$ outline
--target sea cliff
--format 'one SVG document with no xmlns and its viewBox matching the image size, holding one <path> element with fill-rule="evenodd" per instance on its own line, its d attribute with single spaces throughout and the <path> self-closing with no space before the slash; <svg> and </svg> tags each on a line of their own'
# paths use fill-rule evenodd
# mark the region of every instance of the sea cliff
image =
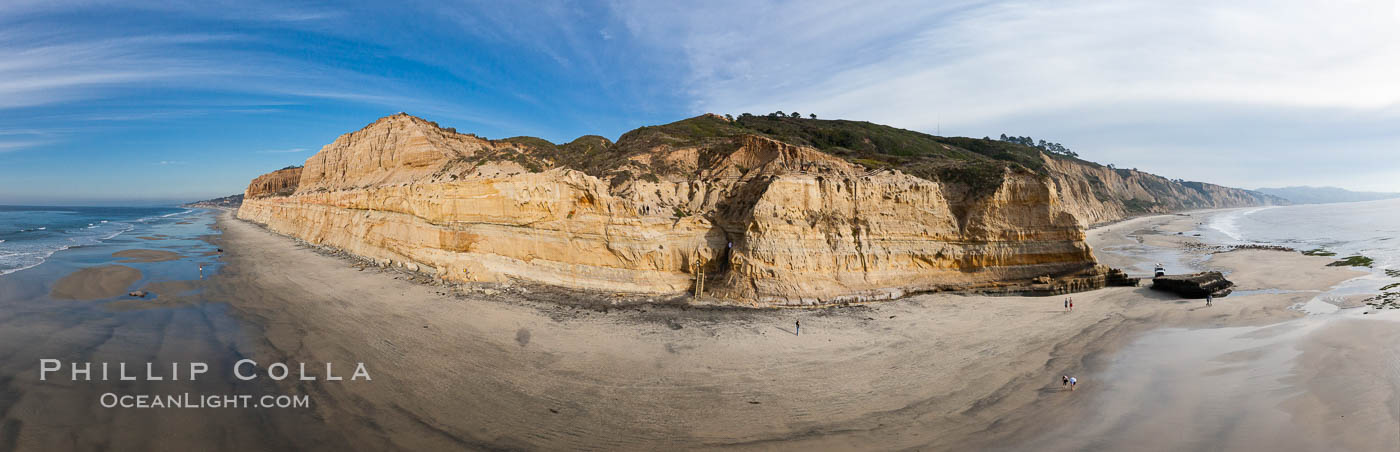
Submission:
<svg viewBox="0 0 1400 452">
<path fill-rule="evenodd" d="M 752 117 L 735 120 L 709 115 L 629 132 L 614 142 L 592 135 L 561 145 L 530 137 L 490 140 L 452 130 L 413 116 L 398 113 L 338 138 L 306 161 L 305 168 L 289 168 L 258 177 L 250 185 L 237 215 L 277 232 L 452 281 L 505 282 L 515 279 L 585 290 L 662 294 L 693 292 L 703 273 L 705 295 L 721 302 L 762 306 L 809 305 L 888 299 L 915 292 L 949 290 L 1056 293 L 1102 287 L 1106 274 L 1085 242 L 1086 226 L 1141 213 L 1268 204 L 1279 200 L 1252 192 L 1202 183 L 1174 181 L 1133 170 L 1118 170 L 1017 145 L 982 140 L 942 138 L 867 123 Z"/>
</svg>

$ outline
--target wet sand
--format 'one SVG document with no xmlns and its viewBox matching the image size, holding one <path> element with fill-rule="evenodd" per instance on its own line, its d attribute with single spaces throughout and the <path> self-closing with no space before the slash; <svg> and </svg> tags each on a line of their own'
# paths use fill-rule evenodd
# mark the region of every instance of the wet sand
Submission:
<svg viewBox="0 0 1400 452">
<path fill-rule="evenodd" d="M 168 289 L 156 298 L 53 302 L 49 288 L 91 283 L 94 263 L 114 262 L 113 250 L 150 244 L 122 236 L 99 245 L 78 247 L 55 254 L 40 266 L 0 277 L 0 451 L 19 450 L 51 451 L 60 450 L 285 450 L 294 448 L 347 450 L 353 447 L 306 410 L 242 408 L 150 409 L 101 407 L 102 394 L 200 396 L 288 394 L 265 380 L 243 381 L 233 378 L 230 366 L 262 339 L 256 327 L 233 317 L 227 304 L 198 297 L 197 264 L 210 266 L 211 273 L 222 265 L 211 259 L 188 256 L 174 261 L 131 263 L 123 266 L 140 270 L 139 279 L 151 281 L 142 288 Z M 212 215 L 194 214 L 187 216 L 192 224 L 172 227 L 172 219 L 138 224 L 136 233 L 167 231 L 175 235 L 161 245 L 196 253 L 213 247 L 199 240 L 198 234 L 207 234 Z M 207 362 L 210 371 L 194 382 L 185 375 L 171 381 L 169 363 Z M 92 379 L 71 379 L 68 363 L 92 363 Z M 40 359 L 60 359 L 63 370 L 40 379 Z M 165 380 L 145 381 L 144 363 L 154 363 Z M 127 362 L 135 381 L 118 380 L 116 367 Z M 100 375 L 103 362 L 113 367 L 109 380 L 103 380 Z"/>
<path fill-rule="evenodd" d="M 117 251 L 111 255 L 114 257 L 124 258 L 126 259 L 117 262 L 130 263 L 139 263 L 160 262 L 176 260 L 182 257 L 179 253 L 161 250 L 137 249 Z"/>
<path fill-rule="evenodd" d="M 1296 311 L 1270 322 L 1245 322 L 1227 318 L 1207 328 L 1160 328 L 1147 330 L 1118 351 L 1093 355 L 1104 363 L 1085 369 L 1090 385 L 1082 388 L 1073 403 L 1041 412 L 1051 419 L 1067 420 L 1039 434 L 1010 438 L 997 444 L 1006 450 L 1030 449 L 1056 451 L 1105 450 L 1265 450 L 1288 451 L 1339 450 L 1400 450 L 1400 312 L 1361 308 L 1334 314 L 1303 316 Z M 1300 301 L 1355 306 L 1354 302 L 1326 295 L 1325 288 L 1366 273 L 1356 269 L 1324 266 L 1331 258 L 1316 259 L 1291 252 L 1247 250 L 1222 251 L 1179 231 L 1193 231 L 1196 219 L 1152 216 L 1093 231 L 1098 242 L 1131 250 L 1133 242 L 1171 247 L 1177 261 L 1226 272 L 1242 295 L 1216 299 L 1216 307 L 1199 309 L 1210 312 L 1260 294 L 1297 296 Z M 1132 255 L 1100 255 L 1108 261 L 1131 262 Z"/>
<path fill-rule="evenodd" d="M 74 272 L 57 281 L 52 288 L 50 296 L 56 299 L 83 300 L 94 300 L 125 295 L 128 288 L 142 277 L 142 273 L 137 269 L 120 265 L 105 265 L 96 267 L 85 268 Z"/>
<path fill-rule="evenodd" d="M 861 306 L 812 310 L 725 310 L 646 306 L 600 312 L 552 303 L 500 299 L 443 286 L 414 283 L 403 271 L 361 267 L 224 214 L 218 220 L 224 234 L 207 239 L 225 250 L 221 267 L 206 281 L 172 280 L 146 286 L 159 295 L 155 300 L 123 300 L 94 307 L 120 316 L 112 319 L 83 314 L 65 326 L 0 315 L 0 340 L 53 339 L 45 350 L 23 350 L 5 360 L 4 392 L 20 400 L 1 410 L 5 445 L 38 451 L 76 447 L 227 450 L 296 447 L 316 449 L 590 449 L 937 450 L 1105 449 L 1058 430 L 1056 419 L 1086 420 L 1113 409 L 1099 395 L 1134 393 L 1107 380 L 1124 356 L 1161 328 L 1263 328 L 1303 317 L 1294 307 L 1358 271 L 1325 266 L 1331 259 L 1276 251 L 1236 251 L 1229 260 L 1181 248 L 1185 260 L 1203 260 L 1263 288 L 1290 284 L 1299 290 L 1226 297 L 1210 308 L 1138 287 L 1073 294 L 1076 312 L 1064 313 L 1061 297 L 990 297 L 937 294 Z M 71 359 L 149 361 L 210 361 L 212 374 L 224 373 L 235 358 L 248 357 L 264 364 L 305 362 L 316 373 L 329 361 L 343 377 L 363 361 L 373 381 L 286 381 L 253 387 L 215 378 L 192 383 L 142 382 L 136 389 L 219 394 L 238 389 L 310 395 L 313 407 L 305 410 L 109 410 L 94 404 L 101 387 L 33 382 L 35 357 L 56 354 Z M 1376 411 L 1376 403 L 1321 389 L 1301 391 L 1289 413 L 1321 418 L 1357 408 Z M 1339 365 L 1351 336 L 1303 357 L 1298 370 L 1366 381 L 1371 364 Z M 1116 445 L 1150 445 L 1177 430 L 1117 428 Z M 1244 352 L 1222 361 L 1190 362 L 1196 371 L 1228 375 L 1230 367 L 1261 358 Z M 1324 442 L 1360 427 L 1316 423 Z M 1183 227 L 1167 219 L 1145 220 L 1121 230 Z M 1136 242 L 1111 228 L 1090 233 L 1094 240 Z M 1061 391 L 1058 378 L 1066 374 L 1080 377 L 1080 391 Z M 1167 406 L 1152 412 L 1173 420 L 1190 411 Z M 1172 244 L 1187 238 L 1152 235 L 1143 239 Z M 1311 387 L 1325 380 L 1302 378 L 1296 384 Z M 1377 445 L 1374 435 L 1358 439 L 1360 445 Z"/>
<path fill-rule="evenodd" d="M 1080 389 L 1076 403 L 1056 414 L 1057 429 L 1016 444 L 1038 450 L 1057 451 L 1104 450 L 1226 450 L 1314 451 L 1323 450 L 1375 451 L 1400 449 L 1400 356 L 1400 311 L 1366 315 L 1356 312 L 1343 318 L 1312 317 L 1263 326 L 1202 329 L 1166 329 L 1149 332 L 1111 357 L 1107 370 L 1090 375 L 1098 384 Z"/>
<path fill-rule="evenodd" d="M 844 309 L 737 312 L 656 308 L 598 313 L 549 304 L 507 303 L 444 293 L 448 289 L 395 279 L 396 271 L 356 270 L 346 260 L 319 254 L 259 227 L 222 217 L 228 265 L 205 290 L 212 296 L 227 299 L 241 315 L 265 327 L 266 358 L 313 362 L 365 362 L 376 376 L 372 383 L 324 388 L 312 383 L 301 389 L 317 395 L 316 410 L 352 443 L 369 447 L 429 448 L 462 447 L 586 448 L 894 449 L 915 448 L 952 449 L 1005 446 L 1047 432 L 1044 417 L 1076 408 L 1070 395 L 1059 390 L 1058 376 L 1084 374 L 1106 365 L 1107 357 L 1145 331 L 1159 327 L 1266 324 L 1302 315 L 1289 307 L 1310 299 L 1310 293 L 1265 293 L 1229 298 L 1212 309 L 1140 288 L 1114 288 L 1073 295 L 1077 311 L 1065 314 L 1059 297 L 994 297 L 931 295 Z M 1318 272 L 1330 259 L 1267 251 L 1270 260 L 1290 263 L 1253 277 L 1323 290 L 1356 272 Z M 1230 271 L 1252 276 L 1251 260 L 1242 259 Z M 803 335 L 792 334 L 795 320 L 802 320 Z"/>
</svg>

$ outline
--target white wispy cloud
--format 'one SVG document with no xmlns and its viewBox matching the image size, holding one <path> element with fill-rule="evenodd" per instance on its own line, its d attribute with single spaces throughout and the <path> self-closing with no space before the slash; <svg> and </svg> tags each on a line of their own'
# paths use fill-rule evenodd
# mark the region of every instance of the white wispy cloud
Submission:
<svg viewBox="0 0 1400 452">
<path fill-rule="evenodd" d="M 282 10 L 261 2 L 231 2 L 233 8 L 209 10 L 164 2 L 55 2 L 20 2 L 0 6 L 0 110 L 42 106 L 113 98 L 152 91 L 194 90 L 241 93 L 270 97 L 273 103 L 297 98 L 326 99 L 401 108 L 417 106 L 472 115 L 425 92 L 408 82 L 380 74 L 325 62 L 316 63 L 285 52 L 254 50 L 267 43 L 263 37 L 237 33 L 174 33 L 157 30 L 87 29 L 25 18 L 82 10 L 101 12 L 102 8 L 143 10 L 164 15 L 204 17 L 226 23 L 242 21 L 273 22 L 268 25 L 303 31 L 330 26 L 321 22 L 341 17 L 339 12 Z M 175 114 L 162 109 L 111 114 L 120 119 Z"/>
<path fill-rule="evenodd" d="M 0 153 L 20 150 L 43 145 L 50 143 L 46 141 L 22 140 L 0 140 Z"/>
<path fill-rule="evenodd" d="M 636 11 L 630 29 L 640 37 L 671 41 L 692 61 L 697 107 L 716 109 L 755 109 L 792 104 L 799 108 L 895 120 L 922 127 L 933 124 L 931 112 L 940 111 L 972 122 L 1031 111 L 1127 101 L 1236 103 L 1285 107 L 1380 108 L 1400 103 L 1400 71 L 1400 28 L 1393 13 L 1394 0 L 1319 3 L 1310 1 L 1168 2 L 1126 0 L 1113 2 L 1081 1 L 1037 2 L 948 2 L 932 8 L 898 2 L 881 2 L 856 8 L 833 2 L 757 3 L 737 2 L 699 10 L 642 2 L 625 6 Z M 750 16 L 750 20 L 734 21 L 731 12 Z"/>
<path fill-rule="evenodd" d="M 841 2 L 712 2 L 702 9 L 660 2 L 620 1 L 613 4 L 635 38 L 661 43 L 684 56 L 691 68 L 690 90 L 696 111 L 765 113 L 780 110 L 876 121 L 920 130 L 979 136 L 1018 132 L 1100 147 L 1092 156 L 1116 163 L 1161 162 L 1160 171 L 1242 184 L 1267 183 L 1276 178 L 1305 176 L 1306 161 L 1284 172 L 1248 174 L 1240 164 L 1202 171 L 1156 158 L 1170 148 L 1176 158 L 1234 156 L 1241 162 L 1261 153 L 1298 150 L 1329 141 L 1348 151 L 1357 131 L 1400 118 L 1400 23 L 1395 0 L 1320 2 L 1298 0 L 1238 1 L 1036 1 L 866 2 L 857 7 Z M 1364 137 L 1373 145 L 1400 147 L 1395 131 Z M 1233 127 L 1224 131 L 1213 122 L 1223 115 Z M 1340 157 L 1359 165 L 1365 159 L 1358 153 Z M 1312 159 L 1339 157 L 1314 151 Z M 1158 127 L 1172 127 L 1176 134 L 1162 134 Z M 1101 139 L 1110 130 L 1118 139 Z"/>
</svg>

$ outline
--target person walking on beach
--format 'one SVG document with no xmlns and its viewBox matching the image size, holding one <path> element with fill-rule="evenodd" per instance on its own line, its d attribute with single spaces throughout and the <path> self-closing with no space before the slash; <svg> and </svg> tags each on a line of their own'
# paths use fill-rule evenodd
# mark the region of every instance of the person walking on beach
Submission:
<svg viewBox="0 0 1400 452">
<path fill-rule="evenodd" d="M 1070 304 L 1068 296 L 1064 301 L 1064 309 L 1067 313 L 1069 310 Z"/>
<path fill-rule="evenodd" d="M 1077 378 L 1073 377 L 1069 377 L 1069 387 L 1071 391 L 1074 391 L 1077 383 Z"/>
<path fill-rule="evenodd" d="M 800 336 L 800 320 L 795 321 L 795 335 Z"/>
<path fill-rule="evenodd" d="M 1068 302 L 1068 309 L 1071 313 L 1072 312 L 1074 308 L 1074 304 L 1072 298 L 1072 297 L 1067 300 Z"/>
<path fill-rule="evenodd" d="M 1211 294 L 1206 295 L 1206 306 L 1209 307 L 1213 305 L 1213 298 Z"/>
<path fill-rule="evenodd" d="M 1069 383 L 1069 377 L 1066 375 L 1062 375 L 1062 389 L 1068 387 Z"/>
</svg>

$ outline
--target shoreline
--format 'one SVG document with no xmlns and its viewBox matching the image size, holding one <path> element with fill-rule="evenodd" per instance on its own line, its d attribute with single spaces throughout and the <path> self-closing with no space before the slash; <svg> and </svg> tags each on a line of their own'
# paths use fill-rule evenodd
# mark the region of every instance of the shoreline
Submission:
<svg viewBox="0 0 1400 452">
<path fill-rule="evenodd" d="M 383 373 L 390 389 L 353 392 L 355 400 L 393 402 L 409 417 L 426 421 L 435 428 L 424 430 L 406 425 L 354 441 L 389 447 L 515 446 L 557 448 L 607 445 L 628 448 L 682 447 L 797 448 L 811 446 L 844 448 L 1003 447 L 1046 432 L 1037 417 L 1081 409 L 1084 397 L 1063 397 L 1057 386 L 1058 375 L 1091 373 L 1106 366 L 1114 353 L 1146 332 L 1159 328 L 1267 324 L 1302 316 L 1291 308 L 1309 293 L 1262 293 L 1230 298 L 1208 311 L 1142 287 L 1105 289 L 1075 294 L 1076 313 L 1060 313 L 1060 297 L 1021 297 L 927 294 L 865 305 L 816 310 L 718 310 L 636 305 L 603 313 L 544 301 L 521 303 L 479 293 L 459 294 L 375 267 L 357 268 L 340 259 L 291 244 L 294 240 L 221 213 L 228 266 L 214 280 L 230 290 L 278 295 L 271 299 L 236 295 L 230 303 L 251 320 L 270 324 L 266 342 L 268 355 L 309 362 L 359 360 L 401 368 L 432 368 L 426 375 L 447 378 L 466 370 L 434 361 L 441 355 L 472 356 L 469 367 L 494 369 L 446 386 L 422 375 Z M 1329 259 L 1287 253 L 1299 273 L 1271 276 L 1292 281 L 1315 280 L 1322 291 L 1352 271 L 1323 266 Z M 496 408 L 490 417 L 463 415 L 461 410 L 484 402 Z M 393 399 L 407 387 L 439 388 L 413 400 Z M 307 269 L 300 282 L 266 267 Z M 336 401 L 327 409 L 357 412 L 353 405 Z M 348 418 L 376 423 L 375 414 L 359 412 Z M 790 334 L 793 320 L 802 320 L 803 336 Z M 610 369 L 629 369 L 635 378 L 620 378 Z M 583 419 L 564 420 L 558 415 L 571 409 Z M 933 439 L 920 436 L 926 430 L 944 432 Z M 573 431 L 572 437 L 550 436 L 551 431 Z M 491 391 L 453 391 L 462 385 Z M 1250 250 L 1237 253 L 1280 253 Z"/>
<path fill-rule="evenodd" d="M 1243 331 L 1289 330 L 1346 316 L 1305 314 L 1296 307 L 1362 271 L 1325 265 L 1333 259 L 1270 250 L 1219 251 L 1188 243 L 1204 239 L 1174 233 L 1200 223 L 1199 215 L 1142 217 L 1092 230 L 1088 235 L 1101 259 L 1143 260 L 1135 246 L 1145 243 L 1170 247 L 1185 262 L 1233 273 L 1244 289 L 1290 288 L 1286 290 L 1248 290 L 1217 300 L 1215 308 L 1141 287 L 1114 287 L 1060 296 L 1009 296 L 936 293 L 855 305 L 800 309 L 631 303 L 523 284 L 482 287 L 441 284 L 406 269 L 373 267 L 344 253 L 302 242 L 233 217 L 231 209 L 209 209 L 194 226 L 161 226 L 149 236 L 174 229 L 167 241 L 122 240 L 111 248 L 79 248 L 25 280 L 0 277 L 0 282 L 30 294 L 0 301 L 23 311 L 56 310 L 56 319 L 81 322 L 59 332 L 11 315 L 5 337 L 23 343 L 50 336 L 71 362 L 97 349 L 97 360 L 210 361 L 212 375 L 225 375 L 235 359 L 341 369 L 364 363 L 373 381 L 264 381 L 252 389 L 237 381 L 202 381 L 189 390 L 206 394 L 241 389 L 311 397 L 311 409 L 229 411 L 191 417 L 179 410 L 104 410 L 91 405 L 106 385 L 50 386 L 33 380 L 35 350 L 0 361 L 15 379 L 9 387 L 21 400 L 4 416 L 16 423 L 19 448 L 46 449 L 65 441 L 63 426 L 106 420 L 126 427 L 81 433 L 81 443 L 150 448 L 145 431 L 205 432 L 171 443 L 204 449 L 270 448 L 579 449 L 1020 449 L 1079 450 L 1093 443 L 1047 419 L 1074 419 L 1089 432 L 1114 433 L 1093 420 L 1124 408 L 1189 423 L 1188 409 L 1162 402 L 1138 403 L 1133 377 L 1163 373 L 1123 367 L 1137 357 L 1152 356 L 1135 366 L 1163 365 L 1142 345 Z M 1331 379 L 1371 383 L 1375 363 L 1350 361 L 1328 341 L 1351 343 L 1388 332 L 1372 323 L 1359 327 L 1319 328 L 1328 340 L 1295 343 L 1305 351 L 1290 387 L 1320 397 L 1286 401 L 1290 415 L 1317 423 L 1343 443 L 1377 445 L 1372 423 L 1333 425 L 1326 418 L 1352 409 L 1347 394 L 1325 387 Z M 49 302 L 49 284 L 79 268 L 126 261 L 147 274 L 136 287 L 156 296 L 84 302 Z M 1226 378 L 1242 366 L 1279 372 L 1277 363 L 1256 363 L 1255 351 L 1168 367 L 1192 371 L 1180 381 Z M 60 414 L 37 416 L 36 406 L 57 398 L 66 401 Z M 140 390 L 159 393 L 189 386 L 173 383 L 141 383 Z M 257 437 L 220 440 L 219 431 L 258 431 Z M 1078 376 L 1079 391 L 1061 390 L 1059 375 Z M 1385 353 L 1383 344 L 1357 343 L 1360 353 Z M 198 279 L 195 262 L 215 265 L 206 279 Z M 1123 444 L 1167 440 L 1159 434 L 1145 434 Z M 110 341 L 90 331 L 110 331 L 129 340 Z M 1149 392 L 1194 393 L 1154 384 Z M 1161 355 L 1162 363 L 1204 358 Z M 1076 312 L 1066 313 L 1060 303 L 1073 296 Z M 1382 385 L 1373 395 L 1400 394 Z"/>
</svg>

